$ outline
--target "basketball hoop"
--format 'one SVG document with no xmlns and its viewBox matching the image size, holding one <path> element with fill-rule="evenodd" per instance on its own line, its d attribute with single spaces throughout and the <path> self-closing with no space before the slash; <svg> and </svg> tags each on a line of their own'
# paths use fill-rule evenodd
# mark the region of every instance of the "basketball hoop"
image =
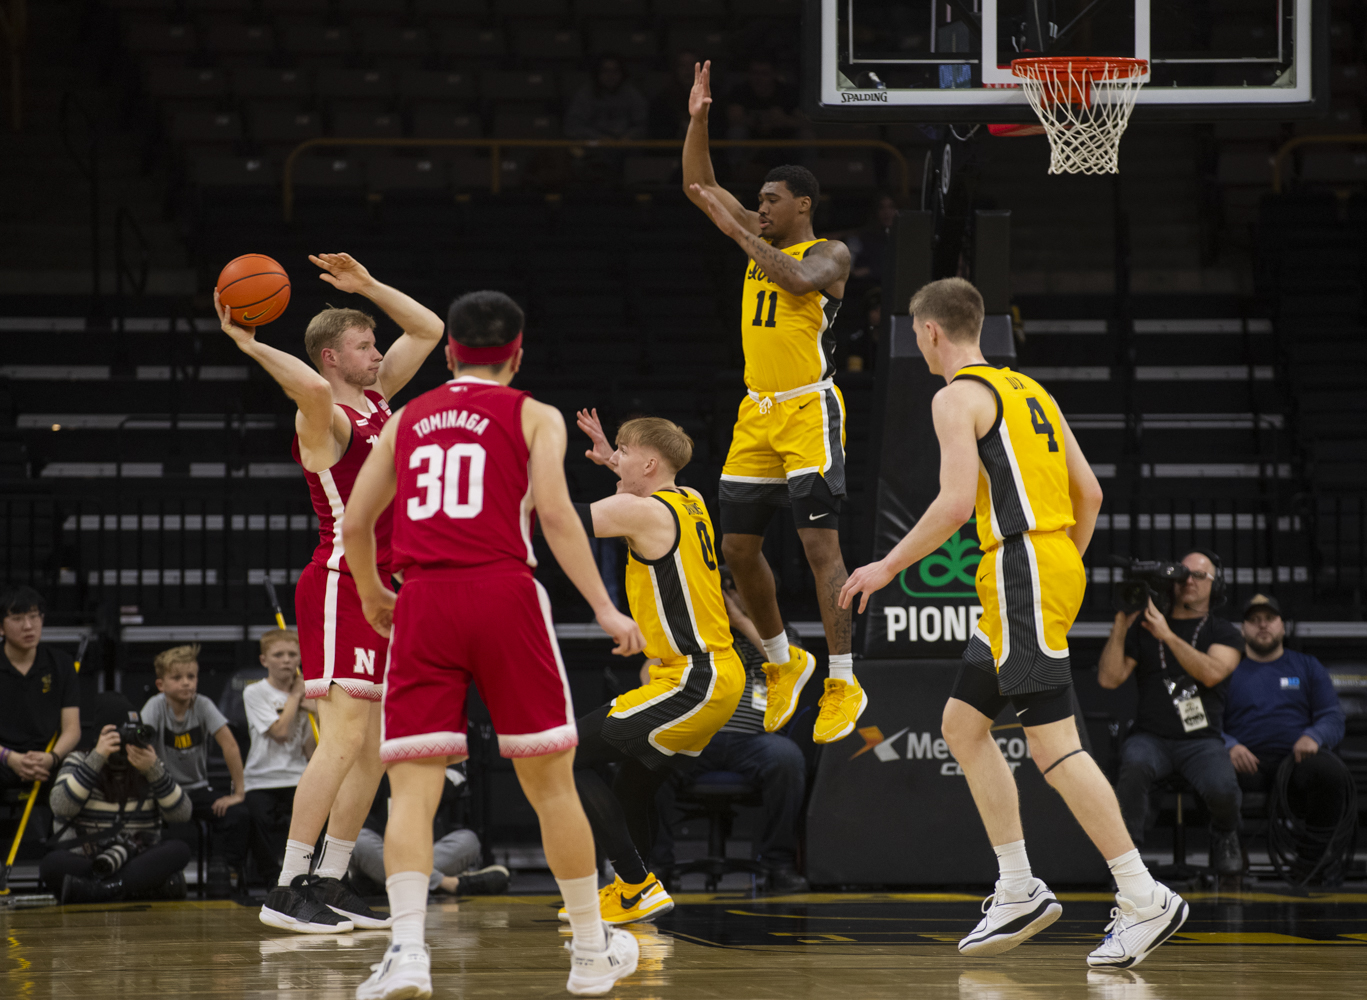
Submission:
<svg viewBox="0 0 1367 1000">
<path fill-rule="evenodd" d="M 1050 174 L 1075 173 L 1089 174 L 1118 173 L 1118 148 L 1149 66 L 1145 59 L 1112 57 L 1038 57 L 1012 60 L 1012 74 L 1021 80 L 1021 86 L 1049 138 L 1051 149 Z"/>
</svg>

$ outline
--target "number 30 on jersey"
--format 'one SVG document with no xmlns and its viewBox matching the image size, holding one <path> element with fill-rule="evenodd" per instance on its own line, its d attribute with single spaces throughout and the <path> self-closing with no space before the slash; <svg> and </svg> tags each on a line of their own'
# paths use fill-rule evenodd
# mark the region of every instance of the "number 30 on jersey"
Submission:
<svg viewBox="0 0 1367 1000">
<path fill-rule="evenodd" d="M 487 454 L 483 446 L 477 443 L 462 442 L 445 449 L 435 443 L 415 448 L 410 457 L 409 469 L 427 466 L 417 477 L 415 485 L 422 495 L 408 498 L 406 513 L 410 520 L 423 520 L 433 517 L 439 509 L 449 518 L 466 519 L 475 517 L 483 510 L 484 474 Z"/>
</svg>

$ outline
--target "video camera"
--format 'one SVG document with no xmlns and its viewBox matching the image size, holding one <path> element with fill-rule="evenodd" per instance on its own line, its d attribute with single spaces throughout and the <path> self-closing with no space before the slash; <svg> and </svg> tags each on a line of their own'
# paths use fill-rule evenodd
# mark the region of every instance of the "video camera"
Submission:
<svg viewBox="0 0 1367 1000">
<path fill-rule="evenodd" d="M 1184 582 L 1191 574 L 1191 570 L 1180 562 L 1146 561 L 1113 556 L 1113 561 L 1123 568 L 1123 578 L 1112 585 L 1112 602 L 1116 611 L 1127 613 L 1141 612 L 1147 608 L 1150 598 L 1161 613 L 1166 616 L 1171 612 L 1173 604 L 1173 585 Z"/>
<path fill-rule="evenodd" d="M 130 745 L 148 749 L 152 747 L 156 732 L 152 727 L 140 722 L 129 721 L 122 724 L 119 730 L 121 741 L 125 747 Z"/>
</svg>

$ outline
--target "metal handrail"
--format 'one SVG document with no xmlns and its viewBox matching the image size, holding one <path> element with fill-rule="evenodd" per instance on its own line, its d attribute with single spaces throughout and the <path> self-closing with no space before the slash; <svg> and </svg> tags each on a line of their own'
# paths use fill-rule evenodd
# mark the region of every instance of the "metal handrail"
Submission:
<svg viewBox="0 0 1367 1000">
<path fill-rule="evenodd" d="M 1282 190 L 1282 168 L 1285 158 L 1300 147 L 1310 145 L 1351 145 L 1360 144 L 1367 145 L 1367 134 L 1355 133 L 1357 134 L 1331 134 L 1298 136 L 1289 140 L 1280 147 L 1274 157 L 1272 184 L 1273 192 L 1280 194 Z"/>
<path fill-rule="evenodd" d="M 495 195 L 501 192 L 501 152 L 505 148 L 580 149 L 659 149 L 683 150 L 684 140 L 602 140 L 500 139 L 490 138 L 468 139 L 434 139 L 412 138 L 396 139 L 327 137 L 306 140 L 294 148 L 285 161 L 282 176 L 282 209 L 285 222 L 292 221 L 294 202 L 293 174 L 296 161 L 307 150 L 322 147 L 352 147 L 357 146 L 407 148 L 453 147 L 458 148 L 487 148 L 490 152 L 490 189 Z M 889 154 L 898 163 L 900 180 L 896 193 L 904 200 L 910 195 L 910 170 L 905 155 L 896 147 L 886 141 L 866 139 L 839 140 L 835 139 L 814 140 L 714 140 L 708 144 L 715 149 L 745 148 L 758 149 L 793 148 L 858 148 L 879 149 Z"/>
<path fill-rule="evenodd" d="M 0 38 L 9 57 L 10 114 L 13 131 L 18 132 L 22 129 L 22 65 L 21 52 L 27 37 L 27 0 L 10 0 L 8 7 L 0 4 Z"/>
</svg>

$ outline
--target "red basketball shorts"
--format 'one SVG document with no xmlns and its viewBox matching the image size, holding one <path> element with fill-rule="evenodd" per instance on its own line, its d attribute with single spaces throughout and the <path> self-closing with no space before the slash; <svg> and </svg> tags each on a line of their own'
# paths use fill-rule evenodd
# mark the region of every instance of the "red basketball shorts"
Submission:
<svg viewBox="0 0 1367 1000">
<path fill-rule="evenodd" d="M 301 668 L 306 684 L 306 698 L 325 698 L 334 683 L 353 696 L 372 701 L 381 701 L 389 641 L 375 631 L 365 619 L 353 577 L 311 561 L 301 574 L 295 589 L 296 617 L 301 649 Z"/>
<path fill-rule="evenodd" d="M 472 682 L 489 711 L 503 757 L 530 757 L 562 751 L 578 744 L 569 686 L 554 631 L 548 594 L 529 572 L 461 573 L 425 572 L 409 568 L 394 611 L 389 663 L 385 687 L 381 755 L 384 762 L 468 753 L 466 699 Z"/>
</svg>

